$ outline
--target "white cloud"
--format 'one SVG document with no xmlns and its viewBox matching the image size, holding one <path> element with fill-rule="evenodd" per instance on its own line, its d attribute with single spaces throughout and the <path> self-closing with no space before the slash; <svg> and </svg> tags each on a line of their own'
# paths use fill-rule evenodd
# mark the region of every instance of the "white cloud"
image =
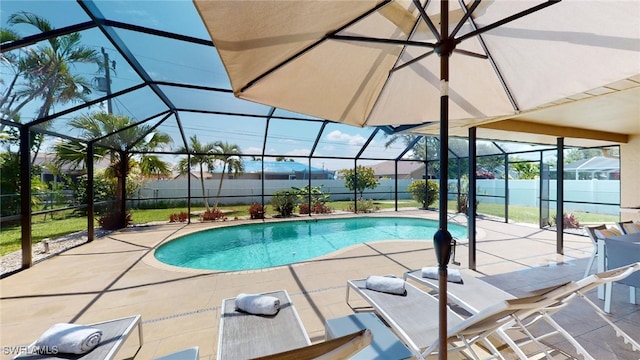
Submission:
<svg viewBox="0 0 640 360">
<path fill-rule="evenodd" d="M 284 155 L 297 156 L 308 156 L 310 152 L 310 149 L 295 149 L 290 151 L 289 151 Z"/>
<path fill-rule="evenodd" d="M 351 146 L 361 146 L 365 143 L 366 139 L 358 134 L 354 135 L 350 135 L 342 132 L 338 130 L 334 130 L 327 135 L 327 140 L 333 142 L 345 143 Z"/>
<path fill-rule="evenodd" d="M 258 147 L 247 147 L 249 148 L 243 149 L 243 153 L 250 154 L 261 154 L 262 152 L 262 148 Z"/>
</svg>

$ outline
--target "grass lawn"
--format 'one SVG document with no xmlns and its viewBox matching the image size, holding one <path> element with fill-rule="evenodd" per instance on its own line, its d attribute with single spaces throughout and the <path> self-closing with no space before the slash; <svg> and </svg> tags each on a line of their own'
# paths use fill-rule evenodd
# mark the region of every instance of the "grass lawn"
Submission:
<svg viewBox="0 0 640 360">
<path fill-rule="evenodd" d="M 33 217 L 32 230 L 33 243 L 37 243 L 46 238 L 55 238 L 87 229 L 87 218 L 83 216 L 56 215 L 52 220 L 50 216 L 38 215 Z M 171 214 L 177 214 L 188 210 L 184 208 L 156 209 L 131 209 L 133 224 L 140 224 L 154 222 L 168 222 Z M 21 249 L 21 228 L 19 224 L 14 226 L 3 226 L 0 230 L 0 256 Z M 537 224 L 539 220 L 539 210 L 535 208 L 518 206 L 509 206 L 509 221 Z M 612 223 L 619 221 L 617 216 L 575 212 L 573 213 L 581 224 Z M 497 217 L 504 218 L 504 207 L 499 204 L 487 204 L 481 202 L 478 207 L 478 213 Z M 248 205 L 220 206 L 230 220 L 236 217 L 249 216 Z M 349 211 L 353 206 L 353 201 L 335 201 L 327 204 L 333 211 Z M 381 201 L 373 201 L 373 205 L 381 209 L 395 209 L 395 201 L 379 200 Z M 421 204 L 412 200 L 403 200 L 398 203 L 398 208 L 405 208 L 409 207 L 420 208 Z M 204 207 L 191 207 L 191 218 L 197 219 L 200 213 L 204 211 Z M 270 205 L 265 205 L 265 214 L 272 216 L 277 214 Z M 455 210 L 456 206 L 454 201 L 449 201 L 449 210 Z"/>
</svg>

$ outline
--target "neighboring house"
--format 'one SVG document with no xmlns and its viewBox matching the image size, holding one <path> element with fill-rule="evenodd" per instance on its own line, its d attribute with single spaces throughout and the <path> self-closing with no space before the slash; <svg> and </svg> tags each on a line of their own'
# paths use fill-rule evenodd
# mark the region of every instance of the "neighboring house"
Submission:
<svg viewBox="0 0 640 360">
<path fill-rule="evenodd" d="M 425 165 L 423 162 L 415 161 L 397 161 L 397 179 L 425 179 Z M 377 179 L 387 178 L 394 179 L 396 178 L 396 161 L 390 161 L 386 161 L 370 166 L 373 170 Z"/>
<path fill-rule="evenodd" d="M 334 179 L 334 171 L 312 167 L 295 161 L 264 161 L 264 180 L 305 180 L 310 178 L 313 180 Z M 244 179 L 262 179 L 263 167 L 262 161 L 258 160 L 251 160 L 249 161 L 243 161 L 244 171 L 236 175 L 227 173 L 227 178 Z M 223 167 L 216 167 L 212 173 L 213 178 L 219 178 Z"/>
<path fill-rule="evenodd" d="M 38 153 L 33 163 L 36 166 L 41 167 L 42 171 L 40 178 L 45 183 L 52 183 L 64 182 L 63 176 L 68 176 L 73 179 L 78 176 L 86 174 L 86 169 L 79 168 L 73 170 L 69 164 L 65 164 L 59 169 L 61 174 L 54 175 L 54 174 L 50 165 L 54 164 L 57 155 L 53 153 Z M 94 171 L 100 169 L 106 169 L 109 165 L 109 159 L 102 159 L 101 161 L 94 164 Z"/>
<path fill-rule="evenodd" d="M 195 180 L 200 179 L 199 172 L 200 171 L 193 171 L 189 173 L 189 177 L 193 180 Z M 174 175 L 173 180 L 186 180 L 188 175 L 184 174 L 179 174 L 175 176 Z M 212 179 L 213 175 L 205 170 L 203 173 L 204 177 L 205 180 Z"/>
<path fill-rule="evenodd" d="M 578 161 L 564 165 L 564 174 L 565 180 L 620 180 L 620 159 L 616 157 L 595 156 L 591 158 Z M 553 168 L 552 172 L 556 172 Z"/>
</svg>

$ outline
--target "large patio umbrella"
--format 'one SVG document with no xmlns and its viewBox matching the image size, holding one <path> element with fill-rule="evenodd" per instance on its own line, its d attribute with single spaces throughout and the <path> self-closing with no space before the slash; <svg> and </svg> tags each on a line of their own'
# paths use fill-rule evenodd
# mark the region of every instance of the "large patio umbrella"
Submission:
<svg viewBox="0 0 640 360">
<path fill-rule="evenodd" d="M 434 240 L 440 266 L 440 291 L 446 292 L 446 266 L 450 252 L 446 213 L 448 127 L 453 123 L 473 124 L 509 116 L 640 73 L 640 3 L 636 1 L 609 0 L 489 1 L 368 0 L 322 1 L 232 1 L 194 0 L 229 76 L 234 93 L 237 97 L 329 120 L 357 126 L 406 125 L 427 125 L 439 121 L 441 146 L 440 155 L 440 229 Z M 440 343 L 443 350 L 446 345 L 445 296 L 441 296 Z M 440 351 L 440 358 L 446 358 L 446 351 Z"/>
</svg>

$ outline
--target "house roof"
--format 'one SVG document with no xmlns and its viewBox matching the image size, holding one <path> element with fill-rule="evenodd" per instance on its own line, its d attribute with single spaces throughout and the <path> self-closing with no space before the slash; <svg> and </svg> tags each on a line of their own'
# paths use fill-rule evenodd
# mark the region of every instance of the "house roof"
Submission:
<svg viewBox="0 0 640 360">
<path fill-rule="evenodd" d="M 596 156 L 591 158 L 578 161 L 567 164 L 564 165 L 564 170 L 582 170 L 586 171 L 591 170 L 597 170 L 620 169 L 620 161 L 618 158 L 614 158 L 601 156 Z"/>
<path fill-rule="evenodd" d="M 397 161 L 397 175 L 408 175 L 421 168 L 424 168 L 424 163 L 417 161 Z M 373 169 L 375 174 L 380 176 L 381 175 L 396 174 L 395 161 L 385 161 L 371 166 Z"/>
</svg>

